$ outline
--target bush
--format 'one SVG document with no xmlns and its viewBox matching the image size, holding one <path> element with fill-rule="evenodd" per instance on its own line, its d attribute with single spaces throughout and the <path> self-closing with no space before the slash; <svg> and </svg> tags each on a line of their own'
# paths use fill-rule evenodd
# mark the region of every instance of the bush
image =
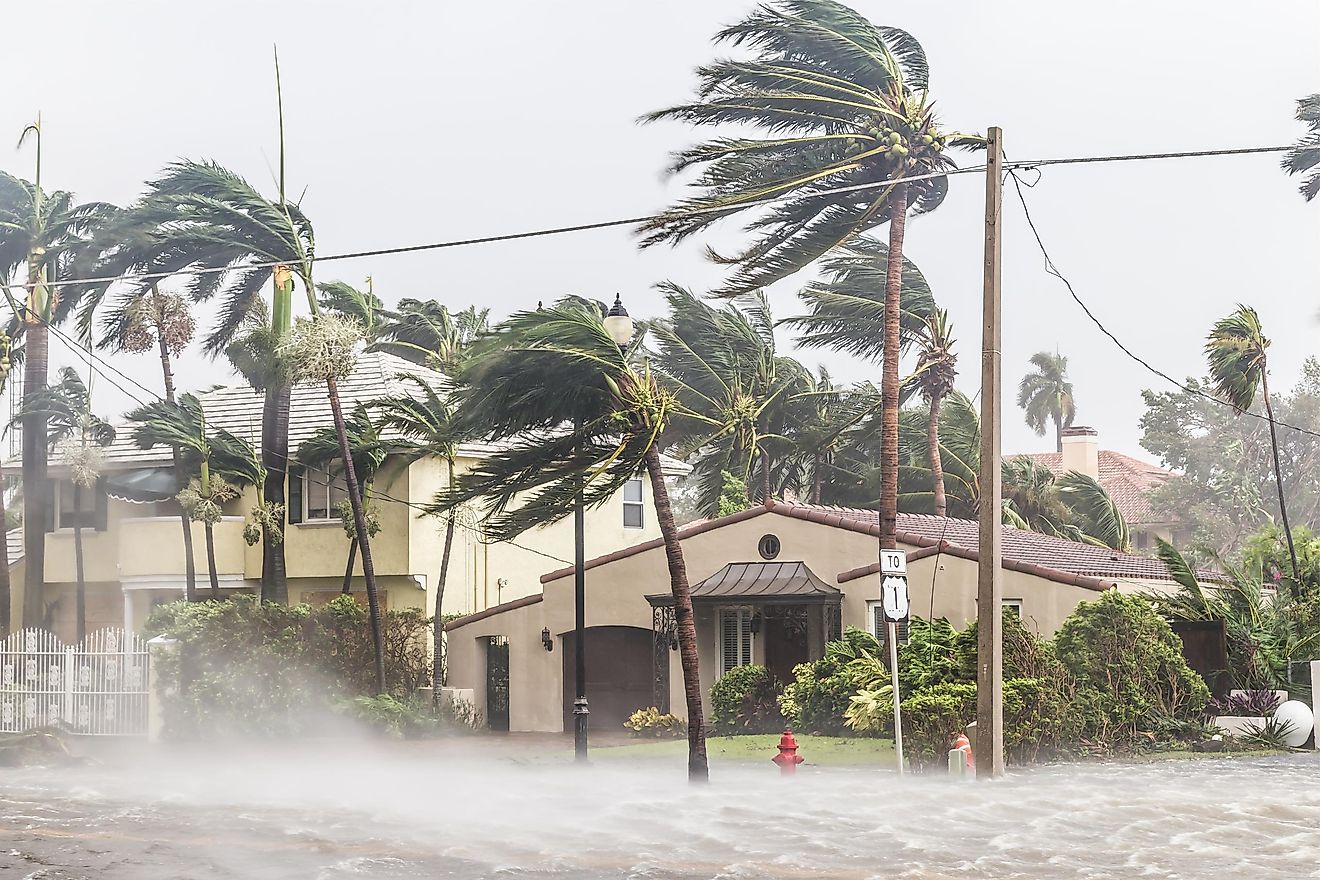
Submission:
<svg viewBox="0 0 1320 880">
<path fill-rule="evenodd" d="M 777 732 L 784 726 L 784 718 L 777 701 L 782 688 L 764 666 L 748 665 L 734 668 L 723 674 L 711 689 L 711 725 L 718 735 Z"/>
<path fill-rule="evenodd" d="M 321 607 L 260 604 L 254 596 L 240 595 L 224 602 L 174 603 L 156 609 L 145 624 L 147 637 L 165 635 L 181 642 L 177 654 L 161 658 L 156 668 L 166 686 L 165 711 L 166 732 L 169 736 L 215 738 L 236 735 L 287 735 L 314 732 L 344 700 L 375 695 L 373 655 L 367 612 L 349 596 L 341 596 Z M 430 671 L 427 648 L 430 620 L 418 610 L 389 612 L 383 617 L 387 689 L 393 697 L 404 699 L 429 682 Z"/>
<path fill-rule="evenodd" d="M 437 719 L 420 711 L 417 707 L 388 695 L 362 696 L 336 701 L 336 708 L 343 714 L 365 725 L 376 732 L 389 737 L 405 739 L 415 739 L 439 729 Z"/>
<path fill-rule="evenodd" d="M 901 706 L 904 732 L 904 750 L 907 761 L 915 768 L 924 769 L 944 760 L 955 739 L 976 716 L 976 685 L 966 683 L 944 683 L 920 690 L 902 699 Z"/>
<path fill-rule="evenodd" d="M 875 637 L 859 629 L 847 628 L 840 640 L 827 644 L 824 658 L 794 668 L 794 681 L 785 688 L 778 701 L 783 716 L 795 731 L 823 735 L 840 735 L 846 732 L 844 716 L 850 705 L 852 697 L 861 691 L 881 687 L 888 681 L 888 671 L 879 659 L 881 648 Z"/>
<path fill-rule="evenodd" d="M 634 737 L 675 738 L 687 736 L 687 721 L 672 714 L 661 713 L 656 706 L 637 710 L 624 722 L 624 726 L 631 731 Z"/>
<path fill-rule="evenodd" d="M 1081 604 L 1063 623 L 1055 641 L 1058 658 L 1077 684 L 1072 709 L 1079 722 L 1081 736 L 1119 745 L 1132 743 L 1140 731 L 1150 731 L 1169 720 L 1190 721 L 1197 718 L 1206 705 L 1210 694 L 1202 678 L 1187 666 L 1177 637 L 1148 601 L 1111 590 L 1096 601 Z"/>
</svg>

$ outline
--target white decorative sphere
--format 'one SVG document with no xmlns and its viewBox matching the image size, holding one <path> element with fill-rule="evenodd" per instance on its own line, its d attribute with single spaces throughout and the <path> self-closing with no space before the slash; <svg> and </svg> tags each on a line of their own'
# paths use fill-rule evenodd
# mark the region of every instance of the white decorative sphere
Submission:
<svg viewBox="0 0 1320 880">
<path fill-rule="evenodd" d="M 1296 748 L 1305 744 L 1312 731 L 1314 723 L 1314 715 L 1311 708 L 1301 701 L 1289 700 L 1276 709 L 1273 718 L 1280 724 L 1292 725 L 1284 741 L 1289 747 Z"/>
</svg>

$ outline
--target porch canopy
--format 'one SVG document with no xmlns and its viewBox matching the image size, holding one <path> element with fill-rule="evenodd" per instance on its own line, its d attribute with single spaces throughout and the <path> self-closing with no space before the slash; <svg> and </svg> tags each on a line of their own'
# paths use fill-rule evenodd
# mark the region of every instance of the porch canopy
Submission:
<svg viewBox="0 0 1320 880">
<path fill-rule="evenodd" d="M 693 604 L 739 604 L 744 605 L 767 604 L 781 605 L 792 604 L 840 604 L 842 597 L 841 591 L 818 577 L 802 561 L 790 562 L 748 562 L 730 563 L 690 589 Z M 652 607 L 672 606 L 674 600 L 671 593 L 646 596 Z"/>
</svg>

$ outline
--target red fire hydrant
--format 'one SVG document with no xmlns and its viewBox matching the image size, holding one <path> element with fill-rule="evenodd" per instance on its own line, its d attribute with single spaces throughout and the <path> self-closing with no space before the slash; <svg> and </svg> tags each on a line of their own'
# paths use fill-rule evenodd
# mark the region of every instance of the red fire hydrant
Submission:
<svg viewBox="0 0 1320 880">
<path fill-rule="evenodd" d="M 778 754 L 771 759 L 774 763 L 778 764 L 781 770 L 781 776 L 795 775 L 796 766 L 804 761 L 803 757 L 797 754 L 798 745 L 791 730 L 786 727 L 778 745 Z"/>
</svg>

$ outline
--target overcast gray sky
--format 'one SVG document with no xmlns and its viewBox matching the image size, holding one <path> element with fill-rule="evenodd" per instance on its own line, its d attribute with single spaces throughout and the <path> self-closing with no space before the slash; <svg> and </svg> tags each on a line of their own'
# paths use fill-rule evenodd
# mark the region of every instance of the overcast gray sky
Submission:
<svg viewBox="0 0 1320 880">
<path fill-rule="evenodd" d="M 678 123 L 639 127 L 636 116 L 689 95 L 693 67 L 712 58 L 711 34 L 753 6 L 744 0 L 432 2 L 73 2 L 6 2 L 6 56 L 0 118 L 0 169 L 30 177 L 31 151 L 8 148 L 39 110 L 45 119 L 45 185 L 123 204 L 135 198 L 142 181 L 176 157 L 215 159 L 272 191 L 277 134 L 270 44 L 278 40 L 283 70 L 290 182 L 315 223 L 321 254 L 484 235 L 645 214 L 682 195 L 682 183 L 662 176 L 667 154 L 698 135 Z M 1285 144 L 1301 133 L 1292 116 L 1296 97 L 1320 90 L 1314 35 L 1320 31 L 1320 5 L 1310 2 L 1051 2 L 898 4 L 858 0 L 856 7 L 875 21 L 908 29 L 924 44 L 931 63 L 933 93 L 946 126 L 967 132 L 1002 126 L 1010 159 Z M 1203 371 L 1200 347 L 1209 324 L 1242 300 L 1258 307 L 1271 338 L 1275 387 L 1291 386 L 1317 332 L 1319 204 L 1305 205 L 1273 155 L 1049 169 L 1028 198 L 1054 259 L 1101 318 L 1140 354 L 1178 377 Z M 720 276 L 700 254 L 703 243 L 639 252 L 627 230 L 614 230 L 322 265 L 318 277 L 360 283 L 369 273 L 387 304 L 405 296 L 435 297 L 455 308 L 474 302 L 501 315 L 572 291 L 604 299 L 618 291 L 637 316 L 660 310 L 652 284 L 666 278 L 704 290 Z M 1080 422 L 1099 429 L 1103 446 L 1139 453 L 1140 389 L 1165 386 L 1115 350 L 1046 274 L 1015 200 L 1009 200 L 1004 245 L 1005 451 L 1046 450 L 1051 442 L 1026 430 L 1011 397 L 1032 351 L 1055 348 L 1069 356 Z M 982 178 L 956 177 L 939 211 L 909 224 L 908 253 L 926 273 L 958 330 L 962 389 L 978 388 Z M 228 379 L 227 368 L 189 354 L 182 365 L 183 385 L 200 388 Z M 874 377 L 877 368 L 828 353 L 805 352 L 807 363 L 825 362 L 843 379 Z M 145 355 L 118 364 L 149 387 L 159 386 L 158 366 Z M 795 277 L 771 290 L 779 316 L 798 314 Z M 99 409 L 118 413 L 129 401 L 102 382 L 97 391 Z M 739 230 L 731 224 L 712 241 L 736 242 Z M 56 345 L 56 364 L 73 361 Z"/>
</svg>

